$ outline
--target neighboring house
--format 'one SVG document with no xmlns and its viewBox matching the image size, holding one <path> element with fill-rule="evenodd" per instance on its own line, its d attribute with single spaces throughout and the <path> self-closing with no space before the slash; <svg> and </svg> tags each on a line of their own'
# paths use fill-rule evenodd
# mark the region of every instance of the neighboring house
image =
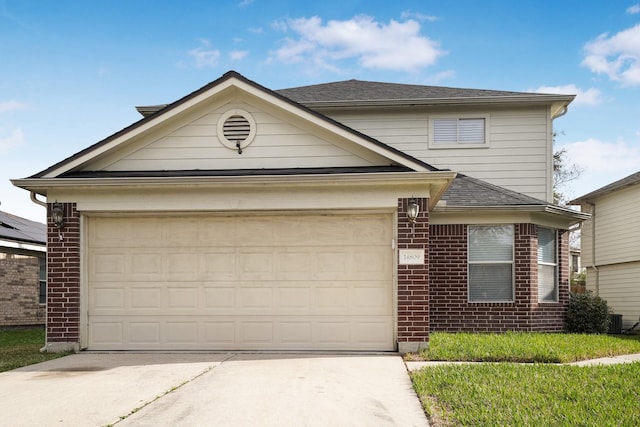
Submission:
<svg viewBox="0 0 640 427">
<path fill-rule="evenodd" d="M 427 345 L 430 331 L 562 331 L 569 292 L 568 228 L 589 215 L 552 205 L 552 119 L 564 113 L 574 96 L 461 89 L 369 82 L 354 80 L 273 91 L 230 71 L 217 80 L 169 105 L 138 108 L 144 119 L 29 178 L 12 180 L 15 185 L 46 197 L 49 207 L 49 301 L 47 348 L 52 351 L 71 348 L 103 350 L 153 349 L 262 350 L 416 350 Z"/>
<path fill-rule="evenodd" d="M 581 250 L 578 248 L 570 247 L 569 252 L 570 256 L 569 261 L 569 266 L 571 286 L 571 292 L 578 293 L 584 293 L 586 289 L 585 287 L 584 278 L 585 269 L 581 266 L 581 257 L 580 259 Z"/>
<path fill-rule="evenodd" d="M 46 308 L 46 242 L 47 238 L 46 225 L 32 221 L 0 211 L 0 327 L 12 326 L 41 325 L 45 324 Z"/>
<path fill-rule="evenodd" d="M 580 205 L 582 211 L 591 214 L 591 218 L 582 224 L 581 262 L 587 271 L 587 288 L 606 300 L 616 314 L 622 315 L 622 328 L 629 328 L 640 319 L 640 220 L 637 213 L 640 209 L 640 171 L 629 176 L 573 200 L 571 204 Z"/>
</svg>

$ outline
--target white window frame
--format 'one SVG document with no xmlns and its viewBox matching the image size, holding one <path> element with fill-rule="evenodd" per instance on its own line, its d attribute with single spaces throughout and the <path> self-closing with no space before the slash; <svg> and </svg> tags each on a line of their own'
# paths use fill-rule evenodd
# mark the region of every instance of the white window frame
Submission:
<svg viewBox="0 0 640 427">
<path fill-rule="evenodd" d="M 481 225 L 467 225 L 467 232 L 467 299 L 469 303 L 511 303 L 515 302 L 515 226 L 512 224 L 483 224 Z M 502 265 L 506 264 L 511 264 L 511 299 L 472 299 L 471 294 L 472 281 L 471 272 L 471 265 Z M 470 236 L 472 227 L 509 227 L 511 230 L 511 260 L 495 261 L 497 260 L 471 261 L 471 241 Z"/>
<path fill-rule="evenodd" d="M 489 135 L 488 131 L 490 124 L 490 116 L 487 114 L 465 114 L 463 115 L 433 115 L 429 117 L 429 147 L 435 149 L 448 148 L 446 149 L 455 148 L 485 148 L 489 147 Z M 482 142 L 465 142 L 460 140 L 460 122 L 466 120 L 476 120 L 474 119 L 484 120 L 484 133 Z M 435 141 L 435 123 L 440 120 L 455 120 L 457 124 L 456 127 L 457 137 L 455 142 L 441 142 L 439 143 Z"/>
<path fill-rule="evenodd" d="M 558 233 L 556 229 L 543 227 L 539 227 L 536 236 L 538 243 L 538 251 L 536 255 L 538 268 L 538 303 L 559 303 L 559 284 L 558 275 L 559 271 L 558 264 Z M 553 263 L 542 261 L 540 259 L 539 233 L 541 229 L 547 230 L 553 232 L 554 252 L 554 261 Z M 554 296 L 553 300 L 548 299 L 546 300 L 541 297 L 541 281 L 542 277 L 541 270 L 541 266 L 554 267 Z"/>
</svg>

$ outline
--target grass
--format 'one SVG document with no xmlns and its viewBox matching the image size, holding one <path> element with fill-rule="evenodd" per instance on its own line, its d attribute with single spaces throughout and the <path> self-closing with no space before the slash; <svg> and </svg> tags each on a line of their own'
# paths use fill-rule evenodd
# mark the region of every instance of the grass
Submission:
<svg viewBox="0 0 640 427">
<path fill-rule="evenodd" d="M 45 330 L 41 327 L 35 327 L 33 328 L 24 328 L 18 329 L 0 330 L 0 372 L 6 371 L 60 357 L 68 353 L 54 354 L 56 353 L 40 353 L 40 348 L 42 348 L 45 342 Z"/>
<path fill-rule="evenodd" d="M 640 426 L 640 363 L 589 367 L 532 364 L 528 365 L 506 364 L 451 365 L 422 369 L 413 375 L 414 388 L 423 399 L 428 413 L 441 412 L 444 420 L 437 423 L 431 422 L 434 427 L 441 425 L 486 426 Z M 431 396 L 429 401 L 423 396 Z M 435 404 L 442 408 L 434 408 Z"/>
<path fill-rule="evenodd" d="M 435 333 L 430 334 L 430 345 L 429 349 L 422 351 L 420 357 L 426 360 L 453 361 L 514 362 L 529 363 L 565 363 L 624 354 L 640 353 L 640 336 L 585 335 L 581 334 L 554 334 L 509 332 L 504 334 L 479 334 L 461 333 L 457 334 Z"/>
<path fill-rule="evenodd" d="M 640 363 L 600 366 L 582 367 L 553 364 L 631 353 L 640 353 L 640 336 L 623 336 L 517 333 L 499 334 L 455 334 L 433 333 L 430 338 L 430 348 L 421 353 L 421 357 L 430 360 L 505 362 L 537 362 L 528 364 L 514 363 L 458 364 L 424 368 L 412 374 L 413 385 L 421 399 L 433 427 L 448 426 L 623 426 L 640 425 Z"/>
</svg>

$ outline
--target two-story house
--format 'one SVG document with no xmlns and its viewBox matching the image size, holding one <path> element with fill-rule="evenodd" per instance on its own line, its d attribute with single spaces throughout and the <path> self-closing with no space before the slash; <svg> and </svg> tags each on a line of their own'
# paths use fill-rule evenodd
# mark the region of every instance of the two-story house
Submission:
<svg viewBox="0 0 640 427">
<path fill-rule="evenodd" d="M 49 292 L 47 348 L 111 350 L 143 349 L 272 350 L 416 350 L 427 345 L 430 331 L 561 331 L 569 293 L 568 228 L 587 215 L 551 204 L 552 120 L 565 113 L 573 96 L 462 89 L 368 82 L 354 80 L 274 91 L 231 71 L 222 77 L 171 104 L 138 108 L 145 118 L 29 178 L 12 180 L 15 185 L 46 197 L 49 207 Z"/>
</svg>

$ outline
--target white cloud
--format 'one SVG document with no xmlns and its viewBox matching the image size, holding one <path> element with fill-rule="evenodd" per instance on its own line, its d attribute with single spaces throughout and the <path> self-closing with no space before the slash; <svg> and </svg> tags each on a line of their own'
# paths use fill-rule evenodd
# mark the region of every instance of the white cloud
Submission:
<svg viewBox="0 0 640 427">
<path fill-rule="evenodd" d="M 0 154 L 7 152 L 12 149 L 23 144 L 24 142 L 24 135 L 22 129 L 18 128 L 12 131 L 8 136 L 4 137 L 0 136 Z"/>
<path fill-rule="evenodd" d="M 27 105 L 23 103 L 18 102 L 14 100 L 8 100 L 10 101 L 0 102 L 0 113 L 22 110 L 27 109 Z"/>
<path fill-rule="evenodd" d="M 392 20 L 387 24 L 377 22 L 370 16 L 360 15 L 345 21 L 332 20 L 324 24 L 319 17 L 293 19 L 283 22 L 274 23 L 273 27 L 283 31 L 291 31 L 297 34 L 297 38 L 287 38 L 282 47 L 271 54 L 271 59 L 286 63 L 309 62 L 325 69 L 336 70 L 341 60 L 356 59 L 363 68 L 411 71 L 434 64 L 445 52 L 440 49 L 439 43 L 420 34 L 420 24 L 414 20 L 399 22 Z"/>
<path fill-rule="evenodd" d="M 584 48 L 586 55 L 581 64 L 597 74 L 606 74 L 611 80 L 620 82 L 625 85 L 640 85 L 640 23 L 635 26 L 610 36 L 606 33 L 599 36 L 594 40 L 586 44 Z"/>
<path fill-rule="evenodd" d="M 595 139 L 586 139 L 588 140 L 564 144 L 562 148 L 566 148 L 568 157 L 580 167 L 584 170 L 590 173 L 604 173 L 624 171 L 635 172 L 639 169 L 640 161 L 640 146 L 632 146 L 619 142 L 611 143 L 602 141 Z"/>
<path fill-rule="evenodd" d="M 243 8 L 244 8 L 250 5 L 255 0 L 243 0 L 238 3 L 238 7 Z"/>
<path fill-rule="evenodd" d="M 250 51 L 239 51 L 235 50 L 237 51 L 231 51 L 229 54 L 230 59 L 234 61 L 240 60 L 247 56 L 249 52 Z"/>
<path fill-rule="evenodd" d="M 626 11 L 627 13 L 632 14 L 636 14 L 640 13 L 640 4 L 636 4 L 634 5 L 629 7 Z"/>
<path fill-rule="evenodd" d="M 188 54 L 195 59 L 196 65 L 199 68 L 214 67 L 218 64 L 218 60 L 221 54 L 219 50 L 211 49 L 211 43 L 205 39 L 201 39 L 200 42 L 202 46 L 189 51 Z"/>
<path fill-rule="evenodd" d="M 455 78 L 456 74 L 457 73 L 453 70 L 445 70 L 447 71 L 443 71 L 431 76 L 426 79 L 426 83 L 432 85 L 438 85 L 445 81 Z"/>
<path fill-rule="evenodd" d="M 413 18 L 418 20 L 421 21 L 434 22 L 439 20 L 440 18 L 436 16 L 430 15 L 426 15 L 418 12 L 404 11 L 406 12 L 402 12 L 401 17 L 403 19 L 409 19 Z"/>
<path fill-rule="evenodd" d="M 561 94 L 577 95 L 573 103 L 577 105 L 596 105 L 602 103 L 602 93 L 599 89 L 591 88 L 584 90 L 579 88 L 574 84 L 568 84 L 570 85 L 550 86 L 542 86 L 532 91 L 536 93 Z"/>
</svg>

